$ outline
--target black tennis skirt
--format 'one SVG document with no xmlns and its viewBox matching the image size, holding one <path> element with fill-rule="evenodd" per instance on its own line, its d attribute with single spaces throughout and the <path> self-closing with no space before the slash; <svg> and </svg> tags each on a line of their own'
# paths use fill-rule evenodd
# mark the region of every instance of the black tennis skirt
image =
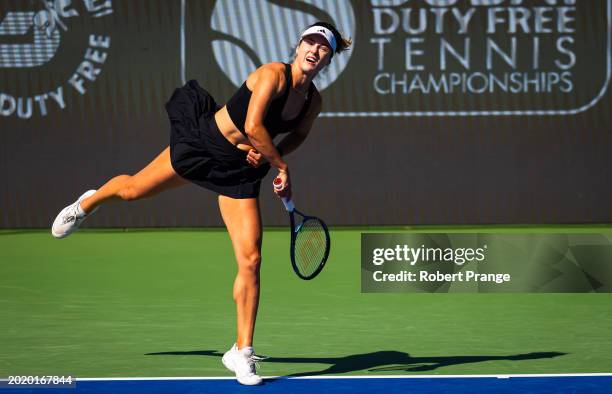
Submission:
<svg viewBox="0 0 612 394">
<path fill-rule="evenodd" d="M 228 141 L 220 132 L 214 118 L 214 114 L 219 108 L 213 97 L 194 80 L 190 80 L 183 87 L 175 89 L 170 99 L 166 104 L 166 109 L 171 123 L 170 142 L 170 150 L 171 162 L 174 169 L 180 176 L 194 183 L 217 193 L 234 198 L 251 198 L 258 197 L 261 181 L 266 175 L 271 167 L 268 162 L 255 169 L 246 162 L 247 152 L 240 150 Z"/>
</svg>

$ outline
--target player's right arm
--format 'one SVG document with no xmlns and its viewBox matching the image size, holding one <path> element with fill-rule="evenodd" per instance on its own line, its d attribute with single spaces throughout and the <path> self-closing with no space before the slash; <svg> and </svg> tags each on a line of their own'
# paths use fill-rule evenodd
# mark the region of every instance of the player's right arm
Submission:
<svg viewBox="0 0 612 394">
<path fill-rule="evenodd" d="M 282 158 L 274 145 L 273 141 L 264 125 L 264 120 L 272 100 L 283 92 L 284 74 L 282 70 L 274 64 L 269 64 L 261 67 L 251 89 L 252 93 L 248 108 L 245 124 L 245 131 L 250 142 L 253 147 L 264 156 L 267 161 L 281 172 L 288 172 L 288 166 Z"/>
</svg>

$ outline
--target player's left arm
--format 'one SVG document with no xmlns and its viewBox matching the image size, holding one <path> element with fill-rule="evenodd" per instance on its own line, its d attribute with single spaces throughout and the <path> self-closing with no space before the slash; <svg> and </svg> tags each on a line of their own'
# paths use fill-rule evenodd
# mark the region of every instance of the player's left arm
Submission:
<svg viewBox="0 0 612 394">
<path fill-rule="evenodd" d="M 296 150 L 304 141 L 307 137 L 311 129 L 314 122 L 321 111 L 322 103 L 321 97 L 318 91 L 314 89 L 314 93 L 308 110 L 301 122 L 295 129 L 295 130 L 280 141 L 277 147 L 284 156 Z"/>
</svg>

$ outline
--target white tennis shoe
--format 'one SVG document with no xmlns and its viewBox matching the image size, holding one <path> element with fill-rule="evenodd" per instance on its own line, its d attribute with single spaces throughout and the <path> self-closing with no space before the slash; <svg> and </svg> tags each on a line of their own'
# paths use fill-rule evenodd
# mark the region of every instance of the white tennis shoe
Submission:
<svg viewBox="0 0 612 394">
<path fill-rule="evenodd" d="M 222 358 L 222 362 L 226 368 L 235 373 L 238 382 L 244 385 L 257 385 L 262 383 L 262 378 L 257 373 L 256 369 L 259 365 L 256 363 L 265 359 L 265 357 L 256 356 L 252 347 L 245 347 L 239 350 L 235 343 L 231 349 L 224 354 Z"/>
<path fill-rule="evenodd" d="M 96 211 L 100 207 L 96 207 L 93 211 L 86 215 L 82 210 L 79 205 L 82 200 L 94 194 L 97 190 L 89 190 L 79 197 L 77 201 L 61 210 L 55 219 L 52 226 L 52 235 L 57 238 L 62 238 L 66 237 L 76 230 L 84 220 Z"/>
</svg>

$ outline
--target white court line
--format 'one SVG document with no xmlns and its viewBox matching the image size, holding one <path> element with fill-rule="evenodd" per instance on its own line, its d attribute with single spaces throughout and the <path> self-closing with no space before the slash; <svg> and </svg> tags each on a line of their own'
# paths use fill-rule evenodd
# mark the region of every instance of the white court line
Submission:
<svg viewBox="0 0 612 394">
<path fill-rule="evenodd" d="M 486 374 L 464 375 L 350 375 L 344 376 L 340 375 L 318 376 L 303 376 L 299 377 L 281 376 L 264 376 L 263 379 L 310 379 L 314 380 L 339 379 L 427 379 L 431 378 L 438 379 L 461 378 L 495 378 L 499 379 L 520 378 L 581 377 L 612 377 L 612 373 L 560 373 L 558 374 Z M 216 377 L 116 377 L 112 378 L 94 377 L 88 377 L 84 378 L 78 377 L 72 377 L 76 381 L 175 381 L 180 381 L 195 380 L 199 381 L 218 380 L 235 380 L 235 377 L 227 376 L 218 376 Z M 0 382 L 4 381 L 8 381 L 8 379 L 0 379 Z"/>
<path fill-rule="evenodd" d="M 439 379 L 456 378 L 496 378 L 500 379 L 513 378 L 535 378 L 558 377 L 612 377 L 612 373 L 571 373 L 565 374 L 562 373 L 558 374 L 489 374 L 467 375 L 351 375 L 343 376 L 339 375 L 321 376 L 288 377 L 278 376 L 264 376 L 263 379 L 275 379 L 279 378 L 292 379 L 389 379 L 412 379 L 435 378 Z M 235 377 L 222 376 L 224 377 L 136 377 L 106 378 L 82 378 L 76 377 L 76 381 L 127 381 L 132 380 L 136 381 L 191 380 L 235 380 Z"/>
</svg>

